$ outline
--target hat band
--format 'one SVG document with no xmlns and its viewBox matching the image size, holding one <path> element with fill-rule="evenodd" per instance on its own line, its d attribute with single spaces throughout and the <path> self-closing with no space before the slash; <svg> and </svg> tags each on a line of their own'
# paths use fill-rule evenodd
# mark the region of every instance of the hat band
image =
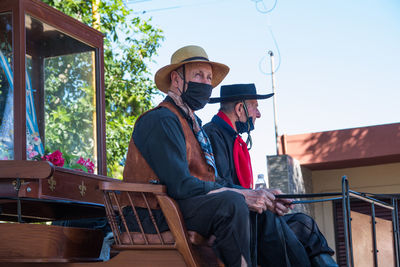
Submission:
<svg viewBox="0 0 400 267">
<path fill-rule="evenodd" d="M 190 61 L 202 59 L 201 60 L 209 61 L 209 59 L 204 57 L 190 57 L 192 58 L 188 58 L 182 61 L 181 62 L 181 63 L 184 62 Z"/>
</svg>

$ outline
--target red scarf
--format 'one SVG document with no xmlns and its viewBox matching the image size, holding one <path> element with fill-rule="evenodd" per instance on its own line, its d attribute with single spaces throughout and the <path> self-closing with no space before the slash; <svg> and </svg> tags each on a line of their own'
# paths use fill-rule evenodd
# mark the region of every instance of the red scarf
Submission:
<svg viewBox="0 0 400 267">
<path fill-rule="evenodd" d="M 239 134 L 236 134 L 236 138 L 234 142 L 233 151 L 233 156 L 236 173 L 241 186 L 245 188 L 253 188 L 253 176 L 250 156 L 247 147 L 247 145 L 240 136 Z M 224 112 L 220 111 L 216 115 L 222 119 L 234 129 L 232 124 L 230 120 Z"/>
</svg>

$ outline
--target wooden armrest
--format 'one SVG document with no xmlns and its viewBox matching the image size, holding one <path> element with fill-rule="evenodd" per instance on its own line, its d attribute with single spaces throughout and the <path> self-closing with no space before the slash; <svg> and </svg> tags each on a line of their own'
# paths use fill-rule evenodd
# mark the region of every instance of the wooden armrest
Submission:
<svg viewBox="0 0 400 267">
<path fill-rule="evenodd" d="M 100 182 L 98 187 L 102 190 L 112 190 L 123 191 L 138 192 L 142 192 L 158 194 L 165 194 L 166 192 L 166 186 L 162 185 L 150 184 L 135 183 L 117 182 Z"/>
<path fill-rule="evenodd" d="M 175 239 L 176 246 L 181 253 L 185 260 L 185 262 L 189 263 L 188 266 L 198 266 L 195 259 L 191 253 L 188 252 L 192 250 L 191 245 L 185 240 L 190 240 L 183 220 L 183 218 L 178 205 L 176 201 L 166 195 L 155 195 L 159 203 L 163 213 L 167 221 L 169 227 Z"/>
<path fill-rule="evenodd" d="M 0 178 L 6 178 L 11 179 L 19 178 L 28 179 L 46 179 L 52 176 L 54 172 L 55 168 L 53 164 L 47 161 L 39 161 L 17 160 L 0 160 Z"/>
</svg>

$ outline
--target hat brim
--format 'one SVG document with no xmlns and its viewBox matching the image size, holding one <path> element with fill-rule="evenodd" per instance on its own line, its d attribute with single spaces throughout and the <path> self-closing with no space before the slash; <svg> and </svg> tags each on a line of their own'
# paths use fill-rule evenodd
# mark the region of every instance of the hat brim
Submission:
<svg viewBox="0 0 400 267">
<path fill-rule="evenodd" d="M 185 64 L 192 63 L 207 63 L 211 65 L 213 74 L 211 84 L 213 88 L 219 85 L 229 72 L 229 67 L 223 64 L 211 61 L 201 60 L 190 60 L 192 61 L 182 62 L 165 66 L 158 70 L 155 75 L 155 82 L 158 89 L 162 92 L 167 93 L 169 89 L 171 81 L 170 77 L 170 73 L 175 70 L 181 66 Z"/>
<path fill-rule="evenodd" d="M 265 95 L 235 95 L 226 97 L 210 98 L 209 102 L 210 104 L 224 102 L 231 102 L 241 100 L 263 99 L 267 99 L 273 96 L 275 94 L 273 93 Z"/>
</svg>

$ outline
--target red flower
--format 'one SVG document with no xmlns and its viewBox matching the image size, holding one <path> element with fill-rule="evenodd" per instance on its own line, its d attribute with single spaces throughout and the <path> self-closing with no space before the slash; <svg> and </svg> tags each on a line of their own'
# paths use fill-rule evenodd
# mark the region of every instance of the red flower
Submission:
<svg viewBox="0 0 400 267">
<path fill-rule="evenodd" d="M 89 173 L 94 173 L 94 163 L 92 162 L 91 161 L 89 157 L 87 160 L 84 160 L 81 156 L 77 162 L 79 164 L 86 167 Z"/>
<path fill-rule="evenodd" d="M 49 161 L 52 163 L 56 166 L 63 167 L 64 163 L 64 157 L 63 159 L 62 154 L 59 150 L 55 150 L 54 152 L 49 155 L 46 155 L 41 159 Z"/>
<path fill-rule="evenodd" d="M 85 164 L 85 161 L 81 156 L 77 162 L 78 164 L 83 165 Z"/>
</svg>

